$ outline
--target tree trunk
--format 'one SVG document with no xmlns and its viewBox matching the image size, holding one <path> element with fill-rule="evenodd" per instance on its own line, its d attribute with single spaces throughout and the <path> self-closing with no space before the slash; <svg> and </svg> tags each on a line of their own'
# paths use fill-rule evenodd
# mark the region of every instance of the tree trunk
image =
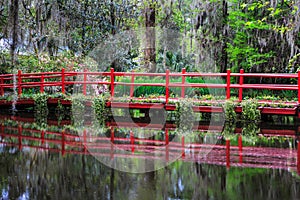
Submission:
<svg viewBox="0 0 300 200">
<path fill-rule="evenodd" d="M 156 13 L 155 15 L 156 10 L 155 5 L 155 0 L 152 0 L 152 2 L 149 2 L 149 4 L 147 8 L 145 10 L 145 25 L 146 29 L 145 34 L 145 41 L 146 43 L 144 51 L 144 56 L 145 68 L 146 68 L 148 72 L 155 72 L 156 70 L 156 62 L 155 64 L 156 58 L 155 36 L 156 37 L 155 29 Z"/>
<path fill-rule="evenodd" d="M 222 10 L 223 16 L 222 31 L 223 29 L 222 41 L 221 58 L 221 63 L 220 61 L 221 67 L 220 73 L 225 73 L 227 69 L 228 66 L 227 65 L 228 56 L 227 53 L 227 45 L 228 39 L 227 24 L 228 10 L 228 6 L 226 0 L 223 0 L 223 8 Z"/>
<path fill-rule="evenodd" d="M 116 23 L 115 12 L 114 0 L 111 0 L 110 3 L 110 12 L 111 28 L 111 34 L 114 35 L 116 34 L 115 21 Z M 121 67 L 117 65 L 117 64 L 116 60 L 113 60 L 111 64 L 111 68 L 114 68 L 116 72 L 117 71 L 122 71 Z"/>
<path fill-rule="evenodd" d="M 19 27 L 18 29 L 19 23 L 19 17 L 18 13 L 19 9 L 19 0 L 11 0 L 10 12 L 11 28 L 11 37 L 10 37 L 12 41 L 10 46 L 11 62 L 12 66 L 14 67 L 16 63 L 17 58 L 16 57 L 16 51 L 18 44 L 18 33 Z"/>
</svg>

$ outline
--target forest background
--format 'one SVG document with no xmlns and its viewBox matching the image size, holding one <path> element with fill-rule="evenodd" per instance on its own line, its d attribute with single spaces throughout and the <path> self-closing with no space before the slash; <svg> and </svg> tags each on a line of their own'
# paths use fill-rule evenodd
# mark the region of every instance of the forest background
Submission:
<svg viewBox="0 0 300 200">
<path fill-rule="evenodd" d="M 246 72 L 291 73 L 298 71 L 300 64 L 300 20 L 300 1 L 284 0 L 259 1 L 231 0 L 91 0 L 1 0 L 0 5 L 0 73 L 13 73 L 15 69 L 20 69 L 24 72 L 55 71 L 65 68 L 69 70 L 78 70 L 88 65 L 86 58 L 95 56 L 95 49 L 106 41 L 117 40 L 113 45 L 120 51 L 108 52 L 115 55 L 109 60 L 99 55 L 96 66 L 98 71 L 106 71 L 113 66 L 116 71 L 130 71 L 163 72 L 167 69 L 174 71 L 180 71 L 185 67 L 187 71 L 214 72 L 225 72 L 227 68 L 237 73 L 242 67 Z M 144 34 L 144 44 L 130 45 L 125 48 L 118 46 L 132 31 Z M 163 42 L 157 36 L 165 33 L 177 33 L 171 45 Z M 175 48 L 169 48 L 172 44 Z M 173 38 L 172 34 L 167 37 Z"/>
</svg>

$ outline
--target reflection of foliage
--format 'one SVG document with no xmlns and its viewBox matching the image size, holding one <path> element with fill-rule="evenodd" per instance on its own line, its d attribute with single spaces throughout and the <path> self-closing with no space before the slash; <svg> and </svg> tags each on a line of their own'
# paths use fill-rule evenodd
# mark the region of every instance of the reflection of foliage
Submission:
<svg viewBox="0 0 300 200">
<path fill-rule="evenodd" d="M 243 137 L 243 141 L 245 141 L 246 142 L 254 145 L 258 141 L 258 137 L 257 134 L 258 134 L 260 130 L 258 124 L 256 123 L 245 123 L 243 126 L 242 133 Z"/>
<path fill-rule="evenodd" d="M 185 134 L 189 132 L 191 132 L 192 129 L 194 124 L 195 115 L 193 109 L 193 102 L 189 99 L 180 99 L 176 104 L 175 116 L 176 118 L 177 132 L 180 134 Z"/>
<path fill-rule="evenodd" d="M 231 139 L 236 137 L 236 134 L 234 134 L 236 126 L 236 123 L 228 122 L 229 123 L 225 123 L 224 128 L 222 132 L 222 136 L 223 135 L 225 139 L 227 139 L 231 140 Z"/>
<path fill-rule="evenodd" d="M 106 109 L 106 104 L 109 99 L 109 96 L 104 94 L 98 96 L 93 99 L 92 106 L 94 110 L 95 116 L 97 120 L 100 124 L 104 124 L 105 122 L 105 120 L 109 113 L 107 107 Z"/>
<path fill-rule="evenodd" d="M 246 100 L 241 103 L 242 107 L 242 118 L 246 121 L 259 121 L 261 117 L 260 111 L 258 109 L 258 105 L 259 107 L 257 100 L 251 99 L 247 100 Z"/>
<path fill-rule="evenodd" d="M 237 116 L 235 110 L 236 105 L 235 104 L 234 102 L 229 100 L 230 101 L 226 101 L 224 105 L 223 103 L 223 107 L 225 114 L 225 121 L 235 122 L 233 121 L 235 121 Z"/>
<path fill-rule="evenodd" d="M 47 103 L 48 99 L 48 95 L 44 93 L 39 93 L 34 95 L 33 94 L 34 104 L 35 104 L 34 108 L 36 120 L 37 124 L 39 124 L 41 129 L 44 129 L 47 125 L 47 121 L 48 111 L 49 113 Z"/>
<path fill-rule="evenodd" d="M 72 105 L 72 118 L 74 126 L 82 126 L 84 122 L 85 110 L 86 97 L 81 94 L 76 94 L 71 97 Z"/>
<path fill-rule="evenodd" d="M 258 124 L 256 123 L 246 123 L 243 125 L 242 134 L 245 135 L 257 135 L 258 132 L 259 134 L 259 129 L 260 131 Z"/>
<path fill-rule="evenodd" d="M 55 110 L 55 114 L 57 117 L 59 123 L 63 120 L 65 116 L 65 111 L 66 113 L 65 109 L 60 100 L 58 100 L 58 102 L 57 106 Z"/>
</svg>

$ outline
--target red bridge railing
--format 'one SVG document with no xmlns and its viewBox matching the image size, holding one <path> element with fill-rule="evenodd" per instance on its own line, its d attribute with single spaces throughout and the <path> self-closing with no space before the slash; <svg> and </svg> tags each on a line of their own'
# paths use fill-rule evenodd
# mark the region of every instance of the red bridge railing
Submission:
<svg viewBox="0 0 300 200">
<path fill-rule="evenodd" d="M 243 98 L 243 89 L 258 89 L 281 90 L 297 90 L 298 94 L 298 103 L 300 103 L 300 71 L 296 74 L 290 74 L 284 73 L 280 74 L 268 73 L 245 73 L 242 68 L 239 73 L 233 73 L 229 70 L 225 73 L 190 73 L 183 69 L 181 73 L 172 73 L 168 70 L 164 73 L 148 73 L 126 72 L 115 72 L 113 68 L 108 72 L 90 72 L 86 70 L 82 72 L 67 72 L 63 69 L 59 72 L 22 73 L 20 69 L 17 74 L 6 74 L 0 75 L 0 95 L 4 95 L 6 90 L 16 87 L 19 96 L 21 96 L 23 88 L 39 88 L 39 92 L 44 92 L 47 86 L 52 86 L 59 87 L 62 93 L 66 93 L 66 86 L 73 85 L 82 85 L 82 94 L 87 95 L 87 85 L 105 85 L 110 86 L 110 93 L 113 98 L 115 94 L 115 87 L 119 85 L 130 86 L 130 95 L 132 98 L 134 91 L 134 87 L 139 86 L 156 86 L 165 87 L 165 102 L 168 103 L 170 96 L 170 88 L 174 87 L 177 88 L 181 88 L 181 97 L 185 97 L 185 88 L 189 87 L 196 88 L 224 88 L 226 93 L 226 99 L 230 99 L 232 89 L 238 89 L 238 98 L 241 102 Z M 270 78 L 295 79 L 298 84 L 253 84 L 245 83 L 243 79 L 247 77 L 250 78 Z M 186 83 L 186 77 L 221 77 L 226 80 L 224 83 Z M 164 83 L 135 83 L 135 78 L 140 76 L 149 77 L 163 77 L 165 81 Z M 117 78 L 122 76 L 131 77 L 130 83 L 121 82 L 117 81 Z M 181 82 L 170 82 L 171 77 L 181 77 Z M 91 77 L 106 77 L 106 80 L 102 80 L 96 79 L 92 80 Z M 236 78 L 234 83 L 232 78 Z"/>
<path fill-rule="evenodd" d="M 262 147 L 257 147 L 243 146 L 243 140 L 241 135 L 239 135 L 237 146 L 230 144 L 230 140 L 226 140 L 225 145 L 209 144 L 185 141 L 185 136 L 183 136 L 177 141 L 169 140 L 168 129 L 165 129 L 165 136 L 164 140 L 160 140 L 141 138 L 135 137 L 133 131 L 130 131 L 130 137 L 126 138 L 122 137 L 116 137 L 114 133 L 114 127 L 110 131 L 110 137 L 89 135 L 91 134 L 85 129 L 81 136 L 66 131 L 56 132 L 26 128 L 24 128 L 21 124 L 15 127 L 0 125 L 0 145 L 17 147 L 20 151 L 24 148 L 35 148 L 41 150 L 45 150 L 65 154 L 90 154 L 94 156 L 109 157 L 120 157 L 150 159 L 165 159 L 167 162 L 171 158 L 181 159 L 185 161 L 200 162 L 209 164 L 222 165 L 229 167 L 233 166 L 244 167 L 274 168 L 290 170 L 291 168 L 300 173 L 300 143 L 293 149 L 284 148 Z M 207 156 L 200 156 L 200 154 L 209 150 Z M 122 149 L 123 153 L 114 149 Z"/>
</svg>

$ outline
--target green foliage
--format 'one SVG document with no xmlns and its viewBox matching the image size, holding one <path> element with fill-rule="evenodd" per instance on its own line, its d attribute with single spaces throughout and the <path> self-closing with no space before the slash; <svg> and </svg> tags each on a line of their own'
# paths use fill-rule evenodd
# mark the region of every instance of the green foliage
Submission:
<svg viewBox="0 0 300 200">
<path fill-rule="evenodd" d="M 236 123 L 231 121 L 232 122 L 227 122 L 224 124 L 224 128 L 222 132 L 223 137 L 227 140 L 231 140 L 236 137 L 235 131 L 236 127 Z"/>
<path fill-rule="evenodd" d="M 243 124 L 242 132 L 243 138 L 243 142 L 246 142 L 244 143 L 255 145 L 258 140 L 258 136 L 257 135 L 260 131 L 259 127 L 257 123 L 247 123 L 247 122 Z"/>
<path fill-rule="evenodd" d="M 297 70 L 298 72 L 300 69 L 300 53 L 299 53 L 295 55 L 289 60 L 288 67 L 287 66 L 288 70 L 288 71 L 292 71 L 292 72 Z"/>
<path fill-rule="evenodd" d="M 92 106 L 94 110 L 95 118 L 97 119 L 98 123 L 104 125 L 105 123 L 106 117 L 107 119 L 109 112 L 107 107 L 106 109 L 106 103 L 108 102 L 109 98 L 109 96 L 107 95 L 100 95 L 93 98 Z"/>
<path fill-rule="evenodd" d="M 261 9 L 263 4 L 257 3 L 253 3 L 251 4 L 242 4 L 241 7 L 243 8 L 235 7 L 233 11 L 229 12 L 228 21 L 229 21 L 229 25 L 235 32 L 233 39 L 228 43 L 227 53 L 230 61 L 233 65 L 232 70 L 236 71 L 241 68 L 247 70 L 254 66 L 258 66 L 269 61 L 267 60 L 273 56 L 272 51 L 266 52 L 261 52 L 256 46 L 256 41 L 251 41 L 257 38 L 252 38 L 251 33 L 254 30 L 260 31 L 261 30 L 271 30 L 271 26 L 263 20 L 257 19 L 252 15 L 252 11 L 257 8 Z M 241 9 L 248 6 L 248 12 L 245 12 Z"/>
<path fill-rule="evenodd" d="M 290 56 L 290 51 L 285 52 L 281 49 L 295 48 L 292 47 L 295 36 L 291 36 L 296 34 L 294 19 L 297 14 L 298 6 L 291 7 L 295 3 L 283 1 L 276 3 L 276 7 L 269 1 L 264 1 L 241 3 L 240 1 L 230 0 L 231 5 L 228 10 L 228 24 L 232 33 L 229 39 L 227 51 L 230 63 L 234 66 L 231 67 L 233 71 L 243 68 L 247 71 L 256 67 L 255 69 L 264 71 L 265 70 L 275 72 L 286 71 L 287 61 Z M 278 33 L 282 36 L 286 36 L 288 39 L 281 40 L 281 46 L 275 45 L 270 41 L 274 41 Z M 278 62 L 278 56 L 287 58 L 286 59 L 282 59 Z M 289 20 L 281 20 L 284 18 Z"/>
<path fill-rule="evenodd" d="M 195 119 L 195 115 L 193 109 L 193 102 L 189 99 L 178 99 L 180 100 L 176 102 L 176 106 L 175 115 L 176 121 L 175 121 L 177 128 L 176 130 L 177 134 L 184 135 L 189 134 L 192 130 L 194 123 Z"/>
<path fill-rule="evenodd" d="M 195 71 L 195 66 L 193 62 L 193 58 L 189 55 L 185 57 L 182 56 L 181 53 L 168 51 L 164 54 L 165 53 L 161 50 L 160 50 L 157 55 L 157 61 L 156 66 L 157 64 L 157 72 L 164 72 L 165 70 L 165 68 L 167 68 L 172 72 L 181 72 L 184 67 L 188 73 L 190 71 Z M 165 63 L 165 67 L 164 65 Z"/>
<path fill-rule="evenodd" d="M 33 95 L 34 103 L 34 107 L 36 122 L 39 125 L 40 129 L 45 129 L 45 128 L 47 125 L 47 117 L 49 112 L 47 104 L 48 99 L 48 95 L 44 93 L 40 93 Z"/>
<path fill-rule="evenodd" d="M 135 86 L 134 89 L 134 97 L 147 97 L 153 95 L 159 96 L 160 95 L 165 95 L 165 86 Z M 199 99 L 203 96 L 216 94 L 216 96 L 222 94 L 223 89 L 214 88 L 209 90 L 207 87 L 197 88 L 187 87 L 185 90 L 185 96 L 191 97 L 195 97 Z M 199 77 L 186 77 L 186 83 L 196 83 L 203 84 L 212 83 L 222 83 L 222 80 L 215 79 L 213 78 L 211 79 Z M 153 78 L 145 77 L 136 77 L 134 83 L 159 83 L 165 85 L 165 80 L 160 77 Z M 130 86 L 116 85 L 115 90 L 116 96 L 120 97 L 125 95 L 129 97 Z M 181 88 L 177 87 L 171 87 L 170 90 L 170 97 L 177 97 L 181 96 Z M 130 83 L 131 79 L 127 77 L 121 77 L 116 81 L 123 83 Z M 181 78 L 171 78 L 169 83 L 181 83 Z"/>
<path fill-rule="evenodd" d="M 237 117 L 237 115 L 235 111 L 236 103 L 230 100 L 227 100 L 223 106 L 225 117 L 225 121 L 233 122 L 236 121 Z"/>
<path fill-rule="evenodd" d="M 55 114 L 57 118 L 59 123 L 65 118 L 66 114 L 66 110 L 64 106 L 62 104 L 60 100 L 58 100 L 58 102 L 57 106 L 55 110 Z"/>
<path fill-rule="evenodd" d="M 258 104 L 257 100 L 253 99 L 248 99 L 250 100 L 246 100 L 241 103 L 242 109 L 242 119 L 246 121 L 259 121 L 261 119 L 261 115 L 259 110 L 258 109 L 259 104 Z"/>
<path fill-rule="evenodd" d="M 87 100 L 85 96 L 81 94 L 76 94 L 71 97 L 72 107 L 72 115 L 73 125 L 79 127 L 81 127 L 84 123 L 86 113 L 85 112 L 86 108 L 85 110 L 86 100 Z"/>
</svg>

